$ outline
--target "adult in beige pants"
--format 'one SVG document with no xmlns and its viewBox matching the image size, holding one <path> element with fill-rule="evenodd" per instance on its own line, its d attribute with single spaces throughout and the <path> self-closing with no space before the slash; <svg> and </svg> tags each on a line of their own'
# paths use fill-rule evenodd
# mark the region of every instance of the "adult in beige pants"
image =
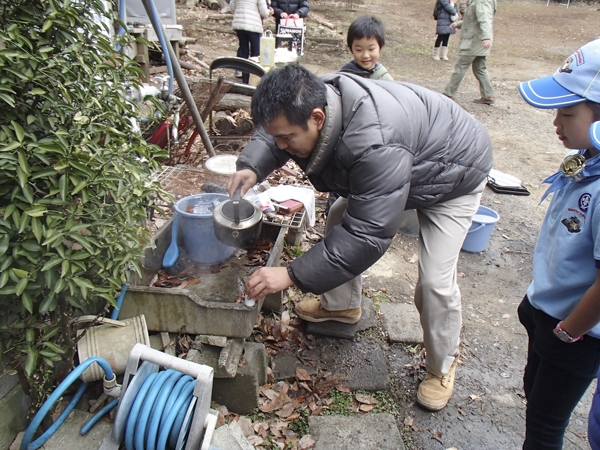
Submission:
<svg viewBox="0 0 600 450">
<path fill-rule="evenodd" d="M 420 230 L 418 251 L 419 261 L 419 277 L 415 290 L 415 305 L 419 311 L 426 351 L 426 370 L 439 378 L 448 373 L 458 354 L 460 332 L 462 323 L 460 291 L 457 282 L 457 264 L 459 253 L 471 223 L 472 217 L 478 208 L 485 181 L 471 193 L 448 201 L 417 209 Z M 321 302 L 324 309 L 334 311 L 354 309 L 361 307 L 362 278 L 360 275 L 352 280 L 322 295 Z M 339 198 L 332 206 L 328 215 L 325 230 L 326 236 L 336 225 L 341 224 L 347 202 L 346 198 Z"/>
<path fill-rule="evenodd" d="M 252 101 L 252 116 L 258 129 L 237 160 L 237 172 L 230 177 L 226 188 L 232 194 L 241 184 L 243 193 L 291 158 L 299 165 L 315 188 L 321 191 L 338 193 L 343 199 L 336 203 L 328 219 L 326 236 L 309 250 L 283 267 L 260 268 L 249 277 L 244 286 L 246 294 L 255 299 L 293 286 L 321 297 L 307 297 L 294 305 L 295 314 L 304 321 L 317 322 L 335 321 L 355 325 L 361 318 L 361 274 L 383 256 L 398 231 L 404 209 L 418 209 L 421 220 L 420 280 L 416 297 L 423 319 L 428 371 L 418 390 L 417 401 L 426 408 L 436 411 L 446 406 L 452 394 L 460 327 L 460 298 L 456 282 L 456 262 L 472 216 L 476 210 L 484 181 L 493 164 L 491 141 L 484 127 L 454 102 L 442 95 L 413 84 L 371 80 L 345 73 L 326 74 L 320 79 L 298 64 L 271 71 L 261 79 Z"/>
</svg>

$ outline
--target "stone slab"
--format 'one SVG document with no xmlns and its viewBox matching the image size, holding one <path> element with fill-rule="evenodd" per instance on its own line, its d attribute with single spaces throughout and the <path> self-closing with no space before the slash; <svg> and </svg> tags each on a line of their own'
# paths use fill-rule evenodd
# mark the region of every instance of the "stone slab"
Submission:
<svg viewBox="0 0 600 450">
<path fill-rule="evenodd" d="M 98 449 L 100 446 L 105 436 L 109 435 L 112 431 L 112 425 L 103 420 L 99 420 L 85 436 L 82 436 L 79 431 L 86 421 L 93 417 L 94 415 L 81 410 L 74 409 L 72 414 L 74 414 L 73 420 L 65 421 L 52 437 L 44 444 L 43 449 L 46 450 L 86 449 Z"/>
<path fill-rule="evenodd" d="M 4 392 L 2 398 L 0 398 L 0 449 L 8 449 L 18 433 L 26 429 L 28 423 L 26 419 L 27 412 L 30 404 L 29 398 L 24 393 L 19 383 L 10 389 Z M 4 377 L 9 379 L 12 377 Z M 12 384 L 12 380 L 9 382 Z"/>
<path fill-rule="evenodd" d="M 276 381 L 279 381 L 289 379 L 295 379 L 296 373 L 296 369 L 300 367 L 306 370 L 310 376 L 314 376 L 317 372 L 315 368 L 311 366 L 307 366 L 302 364 L 299 359 L 293 356 L 285 356 L 283 357 L 275 357 L 273 360 L 273 374 Z"/>
<path fill-rule="evenodd" d="M 380 312 L 383 317 L 383 324 L 388 336 L 389 342 L 419 343 L 423 342 L 423 334 L 420 322 L 419 314 L 414 304 L 394 303 L 390 303 L 384 302 L 380 304 Z"/>
<path fill-rule="evenodd" d="M 237 421 L 233 421 L 229 424 L 226 424 L 216 429 L 214 432 L 210 443 L 211 447 L 215 447 L 221 450 L 254 450 L 254 448 L 247 440 L 242 430 Z"/>
<path fill-rule="evenodd" d="M 214 378 L 213 385 L 212 400 L 219 404 L 227 406 L 228 410 L 240 414 L 248 414 L 258 406 L 259 392 L 259 387 L 267 383 L 267 378 L 266 370 L 267 364 L 267 356 L 264 344 L 245 342 L 243 359 L 235 377 L 233 378 Z"/>
<path fill-rule="evenodd" d="M 244 340 L 241 338 L 228 338 L 224 347 L 210 345 L 206 344 L 202 345 L 201 350 L 194 349 L 190 349 L 187 354 L 186 359 L 195 363 L 207 365 L 214 368 L 214 378 L 231 378 L 235 377 L 238 369 L 238 365 L 244 348 Z M 197 337 L 195 342 L 199 342 Z"/>
<path fill-rule="evenodd" d="M 405 447 L 393 416 L 389 414 L 365 414 L 350 416 L 312 416 L 308 418 L 310 433 L 315 442 L 314 450 L 329 450 L 333 449 L 340 450 L 404 450 Z"/>
<path fill-rule="evenodd" d="M 362 299 L 362 316 L 358 323 L 353 325 L 332 321 L 318 323 L 306 322 L 306 333 L 324 335 L 334 337 L 350 339 L 354 337 L 356 333 L 376 326 L 375 312 L 372 300 L 363 296 Z"/>
</svg>

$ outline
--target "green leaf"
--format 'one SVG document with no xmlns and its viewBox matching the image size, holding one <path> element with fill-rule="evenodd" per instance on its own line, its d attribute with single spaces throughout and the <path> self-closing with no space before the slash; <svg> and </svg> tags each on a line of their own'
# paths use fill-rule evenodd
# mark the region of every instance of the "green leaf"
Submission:
<svg viewBox="0 0 600 450">
<path fill-rule="evenodd" d="M 17 141 L 14 141 L 12 142 L 6 146 L 0 149 L 0 152 L 6 152 L 11 151 L 21 146 L 21 143 Z"/>
<path fill-rule="evenodd" d="M 10 237 L 8 234 L 3 234 L 0 238 L 0 256 L 4 255 L 9 247 Z"/>
<path fill-rule="evenodd" d="M 52 20 L 48 20 L 44 21 L 41 32 L 46 32 L 51 26 L 52 28 L 53 22 Z"/>
<path fill-rule="evenodd" d="M 25 371 L 28 377 L 32 376 L 35 370 L 38 358 L 38 353 L 33 347 L 29 347 L 24 351 L 27 355 L 25 366 Z"/>
<path fill-rule="evenodd" d="M 23 292 L 21 296 L 21 301 L 23 305 L 27 310 L 30 314 L 33 314 L 33 297 L 27 292 Z"/>
<path fill-rule="evenodd" d="M 29 93 L 33 95 L 42 95 L 46 94 L 46 91 L 40 88 L 33 88 Z M 52 47 L 48 47 L 52 50 L 53 50 Z M 37 50 L 40 51 L 44 51 L 41 49 Z"/>
<path fill-rule="evenodd" d="M 9 272 L 7 271 L 5 271 L 0 274 L 0 288 L 2 288 L 5 286 L 9 279 Z"/>
<path fill-rule="evenodd" d="M 41 344 L 44 346 L 44 347 L 49 349 L 56 353 L 61 354 L 65 353 L 66 350 L 62 348 L 53 342 L 46 341 Z"/>
<path fill-rule="evenodd" d="M 47 296 L 41 303 L 39 307 L 39 311 L 40 313 L 47 312 L 51 312 L 55 310 L 57 306 L 57 302 L 58 300 L 57 296 L 53 295 L 51 296 Z"/>
<path fill-rule="evenodd" d="M 22 143 L 24 139 L 24 131 L 21 125 L 17 122 L 13 120 L 10 120 L 16 135 L 19 142 Z"/>
<path fill-rule="evenodd" d="M 61 258 L 55 257 L 49 261 L 42 267 L 41 271 L 43 272 L 48 270 L 62 263 L 63 259 Z"/>
<path fill-rule="evenodd" d="M 25 278 L 29 276 L 29 272 L 26 271 L 21 269 L 15 268 L 14 268 L 10 270 L 20 279 Z"/>
<path fill-rule="evenodd" d="M 77 277 L 72 277 L 73 281 L 80 287 L 82 287 L 90 289 L 94 289 L 94 286 L 89 280 Z"/>
<path fill-rule="evenodd" d="M 15 294 L 19 296 L 23 293 L 29 281 L 29 278 L 22 278 L 17 284 L 15 288 Z M 25 305 L 24 299 L 22 299 L 25 307 L 26 307 L 31 314 L 33 314 L 33 305 L 29 305 L 31 309 L 27 308 L 27 305 Z"/>
<path fill-rule="evenodd" d="M 69 270 L 70 264 L 69 260 L 65 260 L 67 259 L 63 260 L 61 267 L 61 277 L 65 277 L 67 275 Z"/>
<path fill-rule="evenodd" d="M 17 105 L 16 104 L 14 98 L 4 93 L 0 93 L 0 100 L 2 100 L 6 103 L 13 108 Z"/>
<path fill-rule="evenodd" d="M 35 330 L 31 328 L 29 328 L 28 330 L 27 328 L 25 335 L 26 341 L 30 343 L 34 341 L 35 339 Z"/>
<path fill-rule="evenodd" d="M 42 222 L 35 216 L 33 216 L 31 220 L 32 230 L 39 244 L 43 237 L 43 229 Z"/>
<path fill-rule="evenodd" d="M 67 195 L 68 179 L 66 175 L 62 175 L 59 180 L 59 186 L 61 199 L 66 202 Z"/>
</svg>

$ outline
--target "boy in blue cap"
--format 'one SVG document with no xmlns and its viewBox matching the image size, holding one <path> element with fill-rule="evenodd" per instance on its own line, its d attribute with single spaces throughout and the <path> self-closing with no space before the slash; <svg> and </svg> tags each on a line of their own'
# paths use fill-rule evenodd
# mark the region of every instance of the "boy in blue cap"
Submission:
<svg viewBox="0 0 600 450">
<path fill-rule="evenodd" d="M 519 91 L 527 103 L 540 109 L 558 109 L 554 123 L 559 140 L 570 150 L 557 172 L 543 182 L 551 184 L 541 201 L 549 194 L 553 195 L 540 231 L 534 254 L 533 279 L 518 310 L 519 318 L 526 329 L 529 337 L 527 361 L 524 374 L 524 391 L 527 399 L 526 416 L 526 431 L 523 449 L 561 449 L 566 428 L 573 410 L 595 377 L 600 363 L 600 168 L 598 121 L 600 117 L 600 40 L 595 40 L 582 47 L 569 57 L 554 75 L 519 84 Z"/>
</svg>

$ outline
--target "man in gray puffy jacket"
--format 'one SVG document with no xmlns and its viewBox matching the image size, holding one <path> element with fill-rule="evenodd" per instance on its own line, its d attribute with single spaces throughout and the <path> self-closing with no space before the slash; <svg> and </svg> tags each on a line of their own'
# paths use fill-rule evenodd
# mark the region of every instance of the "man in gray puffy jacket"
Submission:
<svg viewBox="0 0 600 450">
<path fill-rule="evenodd" d="M 294 285 L 302 290 L 322 295 L 320 300 L 305 300 L 295 305 L 296 315 L 305 320 L 314 322 L 335 321 L 355 324 L 361 317 L 361 273 L 375 263 L 390 246 L 405 209 L 417 209 L 420 227 L 419 252 L 419 279 L 415 291 L 415 303 L 420 313 L 426 351 L 427 374 L 418 390 L 417 401 L 430 410 L 441 410 L 451 397 L 458 354 L 461 323 L 461 300 L 456 278 L 456 268 L 459 252 L 479 202 L 492 161 L 491 141 L 484 127 L 455 103 L 442 95 L 412 84 L 369 80 L 351 74 L 335 73 L 318 78 L 300 65 L 290 65 L 270 71 L 260 82 L 253 97 L 252 115 L 258 130 L 238 158 L 237 172 L 230 177 L 227 188 L 231 195 L 241 182 L 242 194 L 291 158 L 297 162 L 317 190 L 335 192 L 342 196 L 332 207 L 327 219 L 324 239 L 286 267 L 262 268 L 253 273 L 244 287 L 251 298 L 260 298 Z"/>
</svg>

